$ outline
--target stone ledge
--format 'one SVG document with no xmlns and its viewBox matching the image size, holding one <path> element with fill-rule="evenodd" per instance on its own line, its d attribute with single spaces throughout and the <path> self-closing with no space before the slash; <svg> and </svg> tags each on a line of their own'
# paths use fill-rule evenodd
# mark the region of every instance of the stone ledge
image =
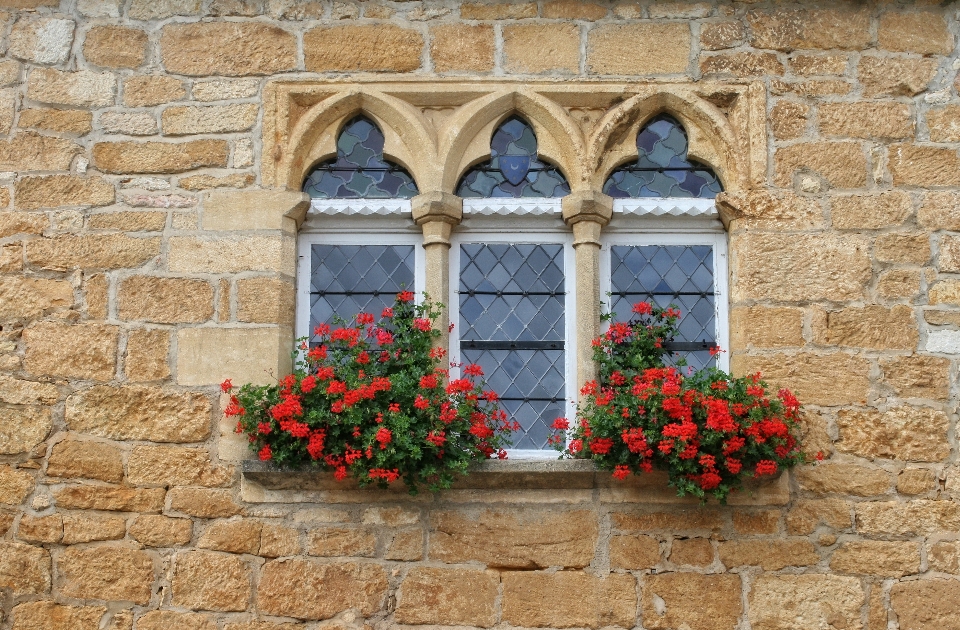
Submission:
<svg viewBox="0 0 960 630">
<path fill-rule="evenodd" d="M 679 498 L 667 483 L 667 474 L 658 471 L 618 481 L 607 472 L 597 470 L 592 461 L 585 460 L 498 460 L 473 464 L 470 475 L 457 481 L 451 490 L 440 493 L 437 498 L 443 502 L 445 494 L 467 491 L 480 503 L 483 499 L 483 489 L 502 497 L 501 491 L 535 491 L 552 490 L 583 495 L 587 490 L 592 500 L 610 503 L 697 504 L 697 499 L 688 497 Z M 384 490 L 367 488 L 361 489 L 351 480 L 338 483 L 329 472 L 280 468 L 265 462 L 247 460 L 242 463 L 242 500 L 249 502 L 284 503 L 321 502 L 363 502 L 365 495 L 372 503 L 387 500 L 402 500 L 408 496 L 403 485 Z M 773 479 L 757 482 L 748 482 L 743 491 L 730 495 L 728 505 L 786 505 L 790 500 L 790 475 L 788 471 Z M 429 492 L 421 492 L 417 502 L 422 502 Z"/>
</svg>

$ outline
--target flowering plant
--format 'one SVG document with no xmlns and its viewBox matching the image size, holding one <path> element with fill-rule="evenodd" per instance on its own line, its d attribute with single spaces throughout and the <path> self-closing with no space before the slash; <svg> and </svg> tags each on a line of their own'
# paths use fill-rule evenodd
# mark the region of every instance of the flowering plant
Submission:
<svg viewBox="0 0 960 630">
<path fill-rule="evenodd" d="M 662 309 L 643 302 L 634 305 L 634 319 L 628 323 L 616 323 L 594 343 L 594 357 L 599 367 L 599 378 L 583 386 L 578 421 L 565 448 L 563 434 L 557 434 L 552 441 L 568 456 L 592 458 L 601 469 L 611 470 L 617 479 L 657 469 L 666 471 L 679 496 L 690 494 L 705 500 L 709 494 L 724 503 L 731 490 L 741 487 L 744 478 L 769 476 L 804 461 L 796 436 L 800 404 L 790 391 L 782 388 L 775 397 L 767 396 L 767 386 L 758 374 L 738 379 L 717 368 L 707 368 L 685 377 L 681 368 L 664 365 L 662 344 L 673 339 L 680 313 L 672 308 Z M 569 429 L 569 421 L 559 417 L 552 427 L 560 432 Z"/>
<path fill-rule="evenodd" d="M 243 385 L 231 398 L 225 413 L 238 418 L 237 431 L 245 433 L 260 459 L 288 466 L 314 466 L 333 471 L 337 481 L 353 475 L 362 486 L 375 482 L 382 487 L 401 478 L 414 494 L 422 484 L 433 490 L 450 487 L 457 475 L 465 473 L 471 460 L 505 455 L 506 433 L 513 427 L 497 404 L 498 397 L 475 380 L 484 374 L 478 365 L 463 366 L 464 377 L 448 382 L 448 371 L 440 366 L 445 352 L 432 344 L 441 333 L 433 328 L 433 320 L 439 316 L 439 304 L 414 304 L 411 291 L 398 294 L 393 307 L 384 309 L 378 322 L 372 314 L 362 313 L 337 327 L 322 324 L 315 329 L 316 345 L 309 347 L 303 339 L 295 356 L 296 370 L 272 386 Z M 221 386 L 224 392 L 234 391 L 229 379 Z"/>
</svg>

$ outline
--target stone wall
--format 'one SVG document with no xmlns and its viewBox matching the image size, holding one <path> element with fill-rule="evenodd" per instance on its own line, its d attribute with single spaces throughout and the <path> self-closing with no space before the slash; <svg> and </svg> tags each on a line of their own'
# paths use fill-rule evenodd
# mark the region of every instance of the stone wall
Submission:
<svg viewBox="0 0 960 630">
<path fill-rule="evenodd" d="M 626 628 L 903 630 L 960 628 L 960 468 L 957 464 L 957 380 L 960 339 L 960 103 L 957 92 L 959 9 L 934 2 L 830 2 L 819 8 L 776 2 L 531 2 L 223 0 L 0 0 L 0 484 L 0 629 L 354 629 L 408 625 Z M 485 84 L 605 79 L 672 94 L 686 85 L 761 144 L 756 154 L 726 156 L 762 165 L 728 185 L 732 367 L 792 387 L 807 405 L 806 444 L 825 459 L 725 507 L 678 502 L 648 482 L 462 487 L 436 497 L 290 486 L 267 487 L 241 475 L 242 452 L 221 420 L 220 379 L 260 380 L 282 371 L 291 335 L 296 224 L 302 200 L 277 173 L 288 157 L 288 129 L 277 126 L 277 82 L 370 81 L 484 78 Z M 768 120 L 735 113 L 723 95 L 747 86 L 759 93 Z M 587 139 L 599 118 L 584 109 L 577 124 Z M 306 109 L 292 99 L 283 120 L 294 124 Z"/>
</svg>

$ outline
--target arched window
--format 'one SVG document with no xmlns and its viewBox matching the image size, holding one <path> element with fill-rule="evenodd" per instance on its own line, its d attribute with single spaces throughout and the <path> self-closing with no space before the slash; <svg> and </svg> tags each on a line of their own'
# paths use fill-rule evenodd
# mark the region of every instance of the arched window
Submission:
<svg viewBox="0 0 960 630">
<path fill-rule="evenodd" d="M 694 222 L 708 211 L 714 211 L 712 201 L 723 187 L 712 168 L 687 158 L 688 140 L 685 130 L 675 118 L 664 114 L 656 117 L 639 130 L 637 141 L 638 159 L 615 170 L 606 181 L 602 191 L 615 199 L 615 217 L 627 215 L 631 209 L 638 216 L 631 228 L 618 234 L 612 229 L 605 234 L 602 278 L 610 297 L 610 310 L 618 321 L 630 320 L 632 303 L 646 301 L 663 306 L 676 305 L 682 313 L 678 337 L 670 348 L 686 358 L 689 365 L 699 368 L 717 363 L 708 349 L 726 340 L 726 240 L 721 226 Z M 643 224 L 642 219 L 676 216 L 672 224 L 664 224 L 660 231 Z M 630 199 L 643 200 L 640 204 L 631 204 Z"/>
<path fill-rule="evenodd" d="M 392 305 L 396 294 L 403 290 L 419 290 L 422 286 L 421 239 L 410 217 L 410 198 L 419 193 L 416 184 L 407 170 L 384 159 L 385 134 L 369 119 L 361 115 L 348 120 L 337 138 L 337 157 L 315 167 L 304 180 L 303 189 L 313 200 L 300 237 L 300 264 L 298 278 L 298 336 L 312 337 L 317 325 L 332 322 L 338 317 L 348 320 L 363 311 L 378 316 L 384 307 Z M 338 216 L 335 229 L 329 225 L 329 215 Z"/>
</svg>

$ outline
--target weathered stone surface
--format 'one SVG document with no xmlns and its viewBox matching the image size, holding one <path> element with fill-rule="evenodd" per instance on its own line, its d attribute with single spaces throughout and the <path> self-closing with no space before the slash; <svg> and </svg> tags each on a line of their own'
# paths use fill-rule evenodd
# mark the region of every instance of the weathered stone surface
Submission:
<svg viewBox="0 0 960 630">
<path fill-rule="evenodd" d="M 872 274 L 868 243 L 856 237 L 844 237 L 829 235 L 740 233 L 732 236 L 731 249 L 739 254 L 734 259 L 733 273 L 737 280 L 732 289 L 734 301 L 754 299 L 771 299 L 779 301 L 833 300 L 857 300 L 863 296 Z M 810 256 L 814 250 L 818 256 Z"/>
<path fill-rule="evenodd" d="M 161 380 L 167 378 L 170 374 L 168 358 L 170 346 L 170 336 L 167 330 L 154 330 L 140 329 L 132 331 L 128 334 L 127 349 L 125 364 L 125 370 L 128 380 L 134 382 Z"/>
<path fill-rule="evenodd" d="M 947 500 L 916 500 L 905 503 L 897 502 L 864 502 L 856 504 L 856 518 L 858 531 L 867 535 L 895 535 L 906 536 L 927 535 L 935 533 L 960 532 L 960 504 Z"/>
<path fill-rule="evenodd" d="M 51 562 L 49 552 L 45 549 L 4 540 L 0 540 L 0 588 L 8 588 L 15 597 L 27 594 L 41 594 L 50 592 L 51 582 Z"/>
<path fill-rule="evenodd" d="M 874 257 L 879 261 L 885 262 L 904 263 L 918 265 L 924 265 L 929 261 L 931 254 L 930 240 L 928 234 L 900 233 L 890 233 L 878 236 L 874 248 Z"/>
<path fill-rule="evenodd" d="M 927 493 L 934 487 L 936 480 L 936 476 L 933 471 L 923 468 L 906 468 L 900 472 L 897 478 L 896 489 L 899 494 L 915 495 Z"/>
<path fill-rule="evenodd" d="M 926 90 L 936 71 L 936 61 L 931 59 L 881 57 L 863 54 L 857 68 L 858 75 L 863 87 L 863 93 L 866 98 L 881 96 L 914 96 Z"/>
<path fill-rule="evenodd" d="M 597 628 L 608 626 L 633 627 L 636 622 L 636 585 L 634 577 L 629 574 L 609 574 L 604 579 L 577 571 L 561 571 L 554 573 L 530 572 L 505 572 L 500 575 L 503 585 L 502 620 L 514 626 L 528 627 Z"/>
<path fill-rule="evenodd" d="M 761 575 L 754 580 L 749 597 L 749 619 L 753 630 L 804 630 L 815 627 L 830 630 L 842 630 L 849 627 L 850 621 L 859 619 L 861 608 L 866 600 L 858 578 L 829 575 L 811 575 Z"/>
<path fill-rule="evenodd" d="M 930 579 L 896 583 L 892 586 L 890 594 L 891 605 L 898 618 L 900 628 L 914 630 L 936 630 L 960 626 L 960 611 L 955 603 L 960 600 L 960 581 L 944 579 Z"/>
<path fill-rule="evenodd" d="M 73 478 L 87 478 L 116 483 L 122 481 L 124 473 L 120 450 L 112 445 L 89 440 L 68 439 L 59 442 L 54 446 L 47 465 L 47 475 L 52 477 Z"/>
<path fill-rule="evenodd" d="M 705 538 L 699 538 L 681 539 L 674 539 L 671 547 L 669 559 L 674 565 L 706 566 L 712 563 L 714 559 L 714 550 L 709 540 Z"/>
<path fill-rule="evenodd" d="M 91 517 L 76 514 L 63 516 L 63 537 L 61 542 L 65 545 L 71 545 L 95 541 L 112 540 L 118 540 L 124 538 L 126 531 L 126 522 L 124 518 L 116 517 Z"/>
<path fill-rule="evenodd" d="M 171 73 L 193 76 L 221 75 L 226 76 L 236 76 L 270 74 L 292 69 L 296 66 L 297 46 L 295 35 L 278 27 L 262 23 L 246 22 L 200 22 L 185 24 L 169 24 L 163 28 L 160 40 L 161 55 L 164 67 Z M 378 54 L 387 54 L 391 47 L 384 42 L 379 44 Z M 349 48 L 362 48 L 348 38 Z M 307 61 L 307 70 L 315 70 Z M 229 41 L 231 46 L 222 46 L 224 41 Z"/>
<path fill-rule="evenodd" d="M 644 627 L 654 630 L 667 630 L 685 625 L 698 630 L 719 630 L 735 627 L 742 612 L 740 578 L 734 575 L 703 575 L 695 573 L 670 573 L 644 576 L 641 587 L 641 603 Z M 710 597 L 702 597 L 706 593 L 711 593 Z"/>
<path fill-rule="evenodd" d="M 3 536 L 12 528 L 14 520 L 14 514 L 10 512 L 0 512 L 0 536 Z"/>
<path fill-rule="evenodd" d="M 444 24 L 431 28 L 431 36 L 430 55 L 436 72 L 461 71 L 483 72 L 492 70 L 494 65 L 495 44 L 493 27 L 489 25 L 478 25 Z"/>
<path fill-rule="evenodd" d="M 860 103 L 823 103 L 818 110 L 820 132 L 826 135 L 870 139 L 901 139 L 914 137 L 915 123 L 912 108 L 908 105 L 900 103 L 881 103 L 862 102 Z"/>
<path fill-rule="evenodd" d="M 182 329 L 178 334 L 177 378 L 181 385 L 200 385 L 218 384 L 229 377 L 236 382 L 266 384 L 277 371 L 278 362 L 277 358 L 286 346 L 280 330 L 275 328 L 207 328 Z"/>
<path fill-rule="evenodd" d="M 10 466 L 2 465 L 0 468 L 0 504 L 17 506 L 21 504 L 28 495 L 32 492 L 35 485 L 34 477 L 27 471 L 15 469 Z"/>
<path fill-rule="evenodd" d="M 383 525 L 394 527 L 405 525 L 412 525 L 420 523 L 420 515 L 418 511 L 399 507 L 372 507 L 364 510 L 362 517 L 362 523 L 370 525 Z"/>
<path fill-rule="evenodd" d="M 34 18 L 28 13 L 17 20 L 11 30 L 9 37 L 8 53 L 17 58 L 39 64 L 61 64 L 68 59 L 76 25 L 72 20 L 60 19 L 48 17 Z"/>
<path fill-rule="evenodd" d="M 218 553 L 196 551 L 177 554 L 175 559 L 171 580 L 173 605 L 191 609 L 225 611 L 241 611 L 247 608 L 251 595 L 250 569 L 236 556 Z"/>
<path fill-rule="evenodd" d="M 140 486 L 160 485 L 165 486 L 181 485 L 194 486 L 222 487 L 229 484 L 232 479 L 233 468 L 225 467 L 213 467 L 211 454 L 205 449 L 188 448 L 169 446 L 136 446 L 127 457 L 127 476 L 130 483 Z"/>
<path fill-rule="evenodd" d="M 123 84 L 123 96 L 124 104 L 129 107 L 148 107 L 182 99 L 186 96 L 186 92 L 181 81 L 172 77 L 160 75 L 138 75 L 126 79 Z"/>
<path fill-rule="evenodd" d="M 731 369 L 736 374 L 742 375 L 760 372 L 774 390 L 781 387 L 789 388 L 803 403 L 828 406 L 854 404 L 866 400 L 869 389 L 869 362 L 863 358 L 842 353 L 825 355 L 799 353 L 792 355 L 785 354 L 752 356 L 739 354 L 731 357 Z"/>
<path fill-rule="evenodd" d="M 23 337 L 26 344 L 25 367 L 32 374 L 104 381 L 113 379 L 115 373 L 118 338 L 118 327 L 95 324 L 62 324 L 54 322 L 39 322 L 24 330 Z"/>
<path fill-rule="evenodd" d="M 152 142 L 100 142 L 95 144 L 92 151 L 94 165 L 101 171 L 111 173 L 177 173 L 203 167 L 226 167 L 229 152 L 227 142 L 223 140 L 205 139 L 178 143 Z"/>
<path fill-rule="evenodd" d="M 878 32 L 878 44 L 880 49 L 898 52 L 912 52 L 926 55 L 949 54 L 953 49 L 953 39 L 944 16 L 928 11 L 906 12 L 887 11 L 880 18 Z"/>
<path fill-rule="evenodd" d="M 218 521 L 211 524 L 204 532 L 197 544 L 199 548 L 235 553 L 258 554 L 260 547 L 262 524 L 258 521 L 245 519 L 241 520 Z"/>
<path fill-rule="evenodd" d="M 742 22 L 734 20 L 727 20 L 714 22 L 703 22 L 700 26 L 700 46 L 702 50 L 718 50 L 736 47 L 743 43 L 746 36 L 745 26 Z"/>
<path fill-rule="evenodd" d="M 258 105 L 254 103 L 224 105 L 169 107 L 162 112 L 161 120 L 164 135 L 181 135 L 215 133 L 228 133 L 249 130 L 257 120 Z"/>
<path fill-rule="evenodd" d="M 138 20 L 157 20 L 179 15 L 197 15 L 201 9 L 201 0 L 133 0 L 127 12 L 130 18 Z"/>
<path fill-rule="evenodd" d="M 815 564 L 820 560 L 812 543 L 804 538 L 789 538 L 780 540 L 755 539 L 747 539 L 722 542 L 719 547 L 719 553 L 720 561 L 729 568 L 754 565 L 761 566 L 764 570 L 771 571 L 779 570 L 789 566 L 803 567 Z"/>
<path fill-rule="evenodd" d="M 42 213 L 8 212 L 0 212 L 0 239 L 19 234 L 41 234 L 49 227 L 50 222 L 46 215 Z"/>
<path fill-rule="evenodd" d="M 806 134 L 806 127 L 811 107 L 805 104 L 782 100 L 776 103 L 770 114 L 770 119 L 774 136 L 778 139 L 792 139 L 800 137 Z"/>
<path fill-rule="evenodd" d="M 791 57 L 790 62 L 790 66 L 794 74 L 802 76 L 841 75 L 846 73 L 849 57 L 845 54 L 819 54 L 815 55 L 811 54 L 798 54 Z"/>
<path fill-rule="evenodd" d="M 67 175 L 55 175 L 49 176 L 20 178 L 14 184 L 14 203 L 16 208 L 26 210 L 67 206 L 101 206 L 113 203 L 115 199 L 114 186 L 99 177 L 82 177 Z"/>
<path fill-rule="evenodd" d="M 920 271 L 916 270 L 902 269 L 891 269 L 881 273 L 877 283 L 877 294 L 882 297 L 889 298 L 900 298 L 898 297 L 910 298 L 914 297 L 919 293 L 921 280 L 920 275 Z"/>
<path fill-rule="evenodd" d="M 753 347 L 758 348 L 768 348 L 798 346 L 804 345 L 803 332 L 803 310 L 796 308 L 776 308 L 756 306 L 747 308 L 743 307 L 731 309 L 730 319 L 731 347 L 736 350 Z"/>
<path fill-rule="evenodd" d="M 701 508 L 693 509 L 686 507 L 669 512 L 633 513 L 613 513 L 611 517 L 613 527 L 620 530 L 635 531 L 662 531 L 671 533 L 684 532 L 720 531 L 724 526 L 723 516 L 718 510 Z"/>
<path fill-rule="evenodd" d="M 495 603 L 498 594 L 500 578 L 498 572 L 467 569 L 448 569 L 424 567 L 417 567 L 410 571 L 402 583 L 395 618 L 399 623 L 413 625 L 433 624 L 490 627 L 497 622 Z"/>
<path fill-rule="evenodd" d="M 217 79 L 195 82 L 192 89 L 192 95 L 195 100 L 206 102 L 247 98 L 256 96 L 259 90 L 260 82 L 257 78 L 243 79 Z"/>
<path fill-rule="evenodd" d="M 160 515 L 139 515 L 130 527 L 129 532 L 131 537 L 144 545 L 154 547 L 172 547 L 184 545 L 190 542 L 192 535 L 192 520 L 184 518 L 172 518 Z"/>
<path fill-rule="evenodd" d="M 900 577 L 918 572 L 920 568 L 920 551 L 918 543 L 868 540 L 844 542 L 833 554 L 830 561 L 830 568 L 836 572 L 875 575 L 889 577 Z"/>
<path fill-rule="evenodd" d="M 949 382 L 949 360 L 944 358 L 925 356 L 913 355 L 899 357 L 881 358 L 880 367 L 883 374 L 883 382 L 894 390 L 899 396 L 906 397 L 928 398 L 942 400 L 948 396 Z"/>
<path fill-rule="evenodd" d="M 778 9 L 773 11 L 765 10 L 749 11 L 746 17 L 752 33 L 750 40 L 753 47 L 785 51 L 800 49 L 845 49 L 858 50 L 867 48 L 870 42 L 870 15 L 868 11 L 838 10 Z"/>
<path fill-rule="evenodd" d="M 260 542 L 259 555 L 270 558 L 299 555 L 300 551 L 299 532 L 292 528 L 266 523 L 262 528 Z"/>
<path fill-rule="evenodd" d="M 238 173 L 219 177 L 204 175 L 200 175 L 181 178 L 178 182 L 178 186 L 186 190 L 197 191 L 218 188 L 244 188 L 253 184 L 255 180 L 254 174 L 249 173 Z M 235 148 L 234 157 L 234 163 L 236 166 L 237 160 Z"/>
<path fill-rule="evenodd" d="M 98 120 L 98 127 L 107 134 L 140 135 L 140 136 L 157 134 L 157 122 L 154 114 L 150 112 L 109 111 L 101 114 Z"/>
<path fill-rule="evenodd" d="M 160 512 L 163 508 L 165 492 L 162 488 L 148 489 L 133 488 L 122 486 L 93 486 L 77 485 L 64 487 L 55 491 L 54 495 L 57 505 L 64 509 L 120 511 L 131 512 Z"/>
<path fill-rule="evenodd" d="M 82 148 L 70 140 L 48 136 L 42 136 L 34 132 L 21 132 L 8 139 L 0 140 L 0 170 L 21 172 L 26 171 L 68 171 L 74 158 L 82 152 Z"/>
<path fill-rule="evenodd" d="M 831 142 L 821 141 L 818 142 L 804 142 L 777 149 L 775 156 L 775 181 L 778 186 L 790 187 L 795 173 L 799 171 L 815 173 L 825 179 L 831 186 L 839 188 L 860 188 L 866 184 L 866 159 L 861 143 L 838 141 Z"/>
<path fill-rule="evenodd" d="M 93 27 L 87 34 L 84 42 L 83 53 L 86 60 L 96 65 L 111 68 L 136 68 L 143 64 L 146 56 L 148 41 L 148 36 L 143 30 L 118 26 L 106 25 Z"/>
<path fill-rule="evenodd" d="M 767 53 L 735 52 L 710 55 L 701 57 L 700 66 L 700 72 L 704 75 L 732 75 L 736 77 L 745 77 L 783 74 L 784 69 L 782 64 L 774 53 Z"/>
<path fill-rule="evenodd" d="M 10 455 L 30 452 L 37 445 L 46 439 L 52 428 L 51 411 L 47 408 L 30 406 L 17 408 L 0 408 L 0 454 Z M 28 381 L 18 381 L 0 376 L 0 401 L 12 404 L 28 404 L 32 402 L 42 402 L 57 398 L 56 388 Z"/>
<path fill-rule="evenodd" d="M 118 294 L 119 318 L 129 320 L 143 320 L 158 323 L 196 323 L 209 320 L 213 315 L 213 287 L 208 281 L 200 280 L 146 276 L 133 276 L 123 281 L 120 285 Z"/>
<path fill-rule="evenodd" d="M 574 24 L 520 24 L 503 27 L 503 40 L 504 67 L 508 72 L 525 73 L 540 73 L 551 71 L 566 73 L 575 73 L 579 71 L 580 42 L 579 29 Z"/>
<path fill-rule="evenodd" d="M 265 614 L 294 617 L 304 619 L 327 619 L 351 608 L 357 609 L 362 616 L 369 616 L 379 610 L 388 587 L 386 572 L 381 566 L 374 564 L 346 563 L 325 564 L 297 558 L 269 561 L 261 569 L 258 593 L 258 607 Z M 300 584 L 300 588 L 294 591 L 289 588 L 290 583 Z"/>
<path fill-rule="evenodd" d="M 831 201 L 831 216 L 834 227 L 840 229 L 876 229 L 903 224 L 912 213 L 912 202 L 908 194 L 898 191 L 889 191 L 878 194 L 842 196 L 833 197 Z"/>
<path fill-rule="evenodd" d="M 53 514 L 48 516 L 36 517 L 25 513 L 21 518 L 17 530 L 17 538 L 22 541 L 33 543 L 46 543 L 50 544 L 59 543 L 63 536 L 63 520 L 60 514 Z"/>
<path fill-rule="evenodd" d="M 953 305 L 960 305 L 960 282 L 952 280 L 947 280 L 935 283 L 929 290 L 929 304 L 934 305 L 942 304 Z"/>
<path fill-rule="evenodd" d="M 13 630 L 99 630 L 100 621 L 107 609 L 103 607 L 91 606 L 73 606 L 59 605 L 49 601 L 38 601 L 19 604 L 13 610 Z"/>
<path fill-rule="evenodd" d="M 827 493 L 848 494 L 858 496 L 872 496 L 886 493 L 890 490 L 891 480 L 887 472 L 879 468 L 862 466 L 846 463 L 823 462 L 816 465 L 802 467 L 798 469 L 797 476 L 801 490 L 821 494 Z"/>
<path fill-rule="evenodd" d="M 233 499 L 231 491 L 225 490 L 198 488 L 173 488 L 170 492 L 170 505 L 172 510 L 200 518 L 226 518 L 239 514 L 242 510 L 241 506 L 237 505 Z"/>
<path fill-rule="evenodd" d="M 411 561 L 421 560 L 423 558 L 424 548 L 423 532 L 419 529 L 405 529 L 397 532 L 390 542 L 383 557 L 388 560 Z"/>
<path fill-rule="evenodd" d="M 209 399 L 200 393 L 167 391 L 158 387 L 132 386 L 96 386 L 68 397 L 65 414 L 66 422 L 72 430 L 114 439 L 127 440 L 147 440 L 157 442 L 195 442 L 204 440 L 209 436 L 211 420 Z"/>
<path fill-rule="evenodd" d="M 939 541 L 930 547 L 927 555 L 929 566 L 932 570 L 950 573 L 960 573 L 960 541 Z"/>
<path fill-rule="evenodd" d="M 570 0 L 552 0 L 543 4 L 542 17 L 549 19 L 582 20 L 594 21 L 607 16 L 607 8 L 597 4 L 586 2 L 581 2 Z"/>
<path fill-rule="evenodd" d="M 150 555 L 145 552 L 126 548 L 101 546 L 93 548 L 82 548 L 72 547 L 62 551 L 57 560 L 57 573 L 61 577 L 60 590 L 64 596 L 85 599 L 122 600 L 142 605 L 149 602 L 154 576 L 154 566 Z"/>
<path fill-rule="evenodd" d="M 893 179 L 894 185 L 927 186 L 953 186 L 960 185 L 960 159 L 955 149 L 904 144 L 896 144 L 889 147 L 889 166 Z"/>
<path fill-rule="evenodd" d="M 940 461 L 947 457 L 950 451 L 947 435 L 949 420 L 944 412 L 934 408 L 904 405 L 890 408 L 886 411 L 846 409 L 838 411 L 837 422 L 840 438 L 836 445 L 839 450 L 855 454 L 862 457 L 899 459 L 909 461 Z"/>
<path fill-rule="evenodd" d="M 100 73 L 88 70 L 70 71 L 62 71 L 54 69 L 39 68 L 31 71 L 27 83 L 27 97 L 32 100 L 46 103 L 85 107 L 105 107 L 114 103 L 117 86 L 115 75 L 108 73 Z"/>
<path fill-rule="evenodd" d="M 86 236 L 75 236 L 71 235 L 31 240 L 27 246 L 27 259 L 29 264 L 43 269 L 54 270 L 64 270 L 77 268 L 98 269 L 112 269 L 139 266 L 160 253 L 160 238 L 136 238 L 121 234 L 99 234 Z"/>
<path fill-rule="evenodd" d="M 153 610 L 146 613 L 137 620 L 137 630 L 216 630 L 217 626 L 214 617 L 197 613 L 189 613 Z"/>
<path fill-rule="evenodd" d="M 295 290 L 292 284 L 276 278 L 251 278 L 238 280 L 237 285 L 237 295 L 238 305 L 237 320 L 242 322 L 263 323 L 275 323 L 285 325 L 292 325 L 295 308 Z"/>
<path fill-rule="evenodd" d="M 610 563 L 612 568 L 618 568 L 630 570 L 635 570 L 651 568 L 658 564 L 660 559 L 660 545 L 658 540 L 654 537 L 642 535 L 615 535 L 610 538 Z"/>
<path fill-rule="evenodd" d="M 945 311 L 928 309 L 923 312 L 925 321 L 930 325 L 939 326 L 956 326 L 960 327 L 960 312 L 952 311 Z"/>
<path fill-rule="evenodd" d="M 955 142 L 960 141 L 960 107 L 953 105 L 948 105 L 944 107 L 934 108 L 929 110 L 926 115 L 926 119 L 931 141 L 936 142 Z"/>
<path fill-rule="evenodd" d="M 672 74 L 686 72 L 690 62 L 691 35 L 688 23 L 666 23 L 618 25 L 614 24 L 599 26 L 589 31 L 587 45 L 587 63 L 590 72 L 598 74 L 633 75 L 662 74 Z"/>
<path fill-rule="evenodd" d="M 310 531 L 307 547 L 307 553 L 317 556 L 332 557 L 352 556 L 369 557 L 374 555 L 376 544 L 376 539 L 373 533 L 367 528 L 324 528 Z"/>
<path fill-rule="evenodd" d="M 431 558 L 445 562 L 464 562 L 475 560 L 494 566 L 513 568 L 584 567 L 592 561 L 598 531 L 595 514 L 587 511 L 560 513 L 527 512 L 521 513 L 507 513 L 485 510 L 475 520 L 457 512 L 439 512 L 432 515 Z"/>
<path fill-rule="evenodd" d="M 76 110 L 66 110 L 37 107 L 21 111 L 18 122 L 19 128 L 33 128 L 64 133 L 83 135 L 90 132 L 92 128 L 92 114 L 86 111 Z"/>
<path fill-rule="evenodd" d="M 939 254 L 937 259 L 939 270 L 944 273 L 956 273 L 960 272 L 960 237 L 944 235 L 940 240 Z"/>
<path fill-rule="evenodd" d="M 423 36 L 419 32 L 388 24 L 323 27 L 308 30 L 303 37 L 305 69 L 314 72 L 351 71 L 404 72 L 416 70 L 421 64 L 421 54 L 424 44 Z"/>
<path fill-rule="evenodd" d="M 899 305 L 889 309 L 881 306 L 854 307 L 827 313 L 821 329 L 815 324 L 814 336 L 820 344 L 872 349 L 891 349 L 912 350 L 916 349 L 919 338 L 915 315 L 911 306 Z"/>
<path fill-rule="evenodd" d="M 533 2 L 522 2 L 514 4 L 492 4 L 466 3 L 460 6 L 460 15 L 462 19 L 477 20 L 500 20 L 529 18 L 537 16 L 537 4 Z"/>
<path fill-rule="evenodd" d="M 169 267 L 171 271 L 190 273 L 200 272 L 207 273 L 218 273 L 242 271 L 266 271 L 281 270 L 286 263 L 283 257 L 286 253 L 284 241 L 278 237 L 243 237 L 221 238 L 214 240 L 200 239 L 192 237 L 174 237 L 170 239 Z"/>
</svg>

